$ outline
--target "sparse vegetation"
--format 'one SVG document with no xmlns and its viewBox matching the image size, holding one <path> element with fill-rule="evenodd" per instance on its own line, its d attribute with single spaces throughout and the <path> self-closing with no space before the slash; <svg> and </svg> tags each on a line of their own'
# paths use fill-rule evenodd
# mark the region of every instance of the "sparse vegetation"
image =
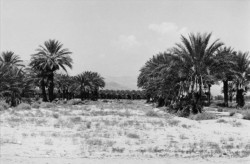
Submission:
<svg viewBox="0 0 250 164">
<path fill-rule="evenodd" d="M 171 126 L 178 126 L 180 122 L 179 120 L 172 119 L 168 119 L 170 120 L 167 120 L 168 125 Z"/>
<path fill-rule="evenodd" d="M 81 105 L 85 103 L 79 99 L 72 99 L 68 101 L 67 104 L 70 105 Z"/>
<path fill-rule="evenodd" d="M 219 119 L 215 122 L 220 123 L 227 123 L 229 122 L 224 119 Z"/>
<path fill-rule="evenodd" d="M 9 104 L 5 103 L 7 102 L 1 101 L 0 102 L 0 111 L 3 111 L 8 109 L 9 108 Z"/>
<path fill-rule="evenodd" d="M 135 139 L 139 139 L 141 137 L 137 134 L 133 133 L 129 133 L 128 132 L 127 137 Z"/>
<path fill-rule="evenodd" d="M 36 103 L 32 103 L 31 106 L 32 108 L 39 109 L 40 108 L 40 104 L 35 102 Z"/>
<path fill-rule="evenodd" d="M 31 108 L 30 104 L 24 103 L 19 104 L 16 108 L 18 110 L 30 110 Z"/>
<path fill-rule="evenodd" d="M 250 110 L 246 110 L 248 111 L 244 111 L 243 114 L 243 119 L 250 120 Z"/>
<path fill-rule="evenodd" d="M 146 116 L 153 117 L 159 117 L 158 113 L 153 110 L 150 110 L 146 112 Z"/>
<path fill-rule="evenodd" d="M 56 109 L 40 109 L 29 111 L 22 110 L 14 111 L 17 115 L 6 119 L 6 123 L 12 127 L 19 127 L 27 124 L 31 124 L 39 130 L 37 132 L 26 130 L 20 134 L 25 142 L 29 139 L 41 137 L 44 139 L 42 143 L 48 148 L 56 145 L 60 142 L 67 142 L 76 148 L 80 145 L 81 152 L 89 156 L 101 154 L 105 155 L 125 155 L 124 151 L 131 153 L 139 153 L 143 156 L 148 154 L 154 156 L 158 156 L 161 154 L 171 155 L 171 153 L 181 156 L 185 154 L 191 157 L 198 156 L 206 157 L 232 156 L 245 157 L 249 152 L 246 147 L 246 144 L 241 142 L 242 139 L 236 134 L 232 133 L 228 137 L 222 129 L 213 130 L 208 134 L 218 138 L 218 141 L 210 141 L 205 137 L 209 132 L 200 130 L 203 123 L 189 120 L 185 118 L 173 118 L 177 116 L 172 115 L 168 117 L 159 117 L 145 116 L 144 105 L 143 100 L 138 104 L 137 100 L 133 102 L 134 108 L 121 102 L 113 102 L 109 104 L 106 103 L 86 106 L 86 110 L 81 110 L 77 107 L 69 106 L 64 106 L 63 108 L 53 107 Z M 223 123 L 231 125 L 231 129 L 244 128 L 243 123 L 238 119 L 229 118 L 229 121 L 225 118 L 220 118 L 213 123 Z M 105 114 L 77 116 L 76 113 L 87 112 L 92 111 L 102 111 L 109 112 Z M 130 113 L 130 117 L 120 117 L 119 113 L 126 111 Z M 150 111 L 154 107 L 149 107 L 146 111 Z M 195 133 L 189 134 L 195 129 Z M 200 142 L 200 136 L 204 136 Z M 162 145 L 167 139 L 169 141 Z M 10 142 L 4 144 L 12 144 L 11 140 Z M 129 147 L 134 144 L 133 149 Z M 51 117 L 55 118 L 51 122 Z M 49 131 L 44 130 L 48 127 Z M 25 113 L 26 118 L 22 116 Z M 96 109 L 96 106 L 101 107 Z M 141 113 L 139 116 L 137 112 Z M 185 120 L 190 122 L 184 122 Z M 15 141 L 14 143 L 20 143 Z"/>
<path fill-rule="evenodd" d="M 41 108 L 54 108 L 56 105 L 52 103 L 48 102 L 42 102 L 40 105 Z"/>
<path fill-rule="evenodd" d="M 199 121 L 200 120 L 207 120 L 216 119 L 216 116 L 213 114 L 205 112 L 201 113 L 199 113 L 195 115 L 190 115 L 189 117 L 190 119 Z"/>
</svg>

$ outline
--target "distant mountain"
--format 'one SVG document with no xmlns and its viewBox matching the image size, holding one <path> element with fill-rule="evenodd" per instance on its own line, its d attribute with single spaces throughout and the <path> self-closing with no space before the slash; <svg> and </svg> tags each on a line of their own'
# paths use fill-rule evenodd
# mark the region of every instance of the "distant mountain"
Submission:
<svg viewBox="0 0 250 164">
<path fill-rule="evenodd" d="M 106 85 L 104 89 L 108 89 L 121 90 L 138 90 L 137 83 L 137 77 L 129 76 L 107 76 L 106 75 L 105 80 Z"/>
<path fill-rule="evenodd" d="M 115 82 L 106 82 L 105 87 L 104 89 L 115 90 L 132 90 L 132 89 L 127 87 Z"/>
</svg>

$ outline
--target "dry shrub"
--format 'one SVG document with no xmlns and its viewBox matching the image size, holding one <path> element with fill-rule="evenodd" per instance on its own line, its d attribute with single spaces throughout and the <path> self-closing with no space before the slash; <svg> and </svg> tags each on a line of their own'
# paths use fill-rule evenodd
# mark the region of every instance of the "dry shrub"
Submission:
<svg viewBox="0 0 250 164">
<path fill-rule="evenodd" d="M 70 121 L 76 124 L 82 122 L 82 121 L 81 117 L 72 117 L 74 118 L 70 118 Z"/>
<path fill-rule="evenodd" d="M 129 133 L 128 132 L 127 137 L 136 139 L 140 138 L 138 134 L 133 133 Z"/>
<path fill-rule="evenodd" d="M 79 99 L 72 99 L 68 101 L 67 104 L 70 105 L 81 105 L 85 103 Z"/>
<path fill-rule="evenodd" d="M 42 102 L 40 105 L 41 108 L 52 108 L 56 106 L 55 104 L 48 102 Z"/>
<path fill-rule="evenodd" d="M 9 104 L 5 103 L 7 102 L 1 101 L 0 102 L 0 111 L 3 111 L 8 109 L 9 108 Z"/>
<path fill-rule="evenodd" d="M 244 111 L 243 114 L 243 119 L 250 120 L 250 111 Z"/>
<path fill-rule="evenodd" d="M 170 120 L 167 120 L 168 125 L 171 126 L 176 126 L 181 122 L 178 120 L 172 119 L 168 119 Z"/>
<path fill-rule="evenodd" d="M 223 119 L 219 119 L 215 122 L 220 123 L 227 123 L 227 121 Z"/>
<path fill-rule="evenodd" d="M 146 116 L 153 117 L 159 117 L 158 113 L 153 110 L 149 110 L 146 114 Z"/>
<path fill-rule="evenodd" d="M 196 121 L 201 120 L 207 120 L 216 119 L 216 116 L 215 115 L 211 113 L 203 112 L 204 113 L 199 113 L 195 115 L 190 115 L 189 118 L 193 120 L 198 120 Z"/>
<path fill-rule="evenodd" d="M 16 108 L 16 109 L 21 110 L 30 110 L 31 108 L 32 107 L 28 104 L 26 103 L 23 103 L 19 104 Z"/>
<path fill-rule="evenodd" d="M 59 114 L 57 113 L 53 113 L 52 116 L 56 119 L 60 118 L 59 117 Z"/>
<path fill-rule="evenodd" d="M 35 102 L 35 103 L 32 104 L 31 107 L 37 109 L 41 108 L 40 107 L 40 104 Z"/>
</svg>

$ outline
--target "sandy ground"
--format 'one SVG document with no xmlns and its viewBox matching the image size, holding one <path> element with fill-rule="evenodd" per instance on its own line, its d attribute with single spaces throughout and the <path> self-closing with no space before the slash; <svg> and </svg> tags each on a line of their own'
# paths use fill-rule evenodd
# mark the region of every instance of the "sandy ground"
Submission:
<svg viewBox="0 0 250 164">
<path fill-rule="evenodd" d="M 1 164 L 24 163 L 68 163 L 95 163 L 99 164 L 104 163 L 133 163 L 140 164 L 155 163 L 159 164 L 164 163 L 202 163 L 250 163 L 250 121 L 229 117 L 221 117 L 215 120 L 211 120 L 197 121 L 184 118 L 175 117 L 160 110 L 147 105 L 142 101 L 126 102 L 99 103 L 92 105 L 60 106 L 55 108 L 43 109 L 19 110 L 12 109 L 1 112 L 0 146 Z M 153 114 L 149 114 L 149 111 L 153 111 Z"/>
<path fill-rule="evenodd" d="M 1 164 L 12 164 L 16 163 L 31 164 L 185 164 L 236 164 L 249 164 L 250 160 L 250 158 L 236 159 L 222 159 L 218 158 L 208 159 L 186 159 L 182 158 L 178 159 L 176 158 L 146 159 L 130 159 L 112 158 L 96 159 L 76 158 L 72 159 L 68 158 L 37 158 L 17 157 L 5 157 L 0 159 Z"/>
</svg>

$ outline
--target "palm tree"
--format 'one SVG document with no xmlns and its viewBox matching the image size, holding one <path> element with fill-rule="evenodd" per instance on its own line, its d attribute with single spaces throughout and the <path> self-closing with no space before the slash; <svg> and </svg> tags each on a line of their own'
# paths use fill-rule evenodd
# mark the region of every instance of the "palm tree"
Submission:
<svg viewBox="0 0 250 164">
<path fill-rule="evenodd" d="M 250 78 L 250 65 L 249 54 L 248 52 L 242 53 L 244 52 L 238 52 L 236 56 L 236 63 L 237 63 L 236 67 L 237 77 L 235 80 L 236 86 L 236 99 L 238 106 L 243 107 L 245 103 L 244 98 L 244 92 L 248 91 L 247 90 L 247 85 L 249 84 Z"/>
<path fill-rule="evenodd" d="M 55 71 L 60 69 L 61 68 L 66 72 L 67 72 L 66 67 L 72 68 L 72 60 L 70 56 L 69 55 L 73 53 L 68 50 L 69 49 L 62 49 L 63 45 L 59 41 L 53 40 L 52 40 L 45 41 L 44 46 L 41 46 L 41 44 L 37 50 L 36 49 L 37 53 L 32 55 L 30 66 L 34 69 L 39 71 L 42 78 L 43 79 L 41 85 L 43 92 L 44 92 L 45 85 L 44 81 L 46 76 L 48 82 L 48 86 L 49 100 L 53 102 L 54 96 L 54 73 Z"/>
<path fill-rule="evenodd" d="M 10 51 L 5 51 L 4 53 L 3 51 L 0 57 L 0 63 L 1 63 L 8 66 L 10 69 L 15 68 L 19 68 L 24 67 L 24 65 L 20 63 L 24 62 L 22 61 L 24 60 L 21 60 L 19 56 L 14 54 L 14 52 Z"/>
<path fill-rule="evenodd" d="M 24 65 L 21 64 L 22 61 L 19 56 L 14 54 L 14 52 L 10 51 L 5 51 L 7 52 L 2 52 L 2 54 L 0 57 L 0 95 L 6 98 L 6 101 L 10 103 L 12 107 L 17 105 L 17 100 L 20 99 L 22 94 L 27 91 L 28 92 L 30 88 L 30 80 L 29 80 L 24 76 L 26 76 L 22 70 L 24 66 Z"/>
<path fill-rule="evenodd" d="M 228 104 L 228 97 L 229 81 L 232 81 L 234 78 L 235 74 L 235 70 L 234 68 L 236 63 L 235 62 L 235 51 L 230 47 L 219 48 L 213 62 L 212 69 L 213 73 L 217 79 L 222 81 L 223 83 L 224 102 L 224 104 L 227 108 Z"/>
<path fill-rule="evenodd" d="M 186 78 L 188 82 L 190 82 L 191 91 L 194 102 L 193 103 L 193 110 L 198 105 L 202 105 L 201 103 L 204 83 L 205 79 L 207 79 L 210 75 L 211 77 L 211 65 L 212 67 L 214 57 L 217 51 L 223 44 L 223 43 L 219 41 L 219 39 L 216 40 L 209 45 L 209 42 L 212 34 L 211 33 L 207 34 L 206 33 L 202 35 L 203 34 L 197 33 L 196 35 L 191 33 L 188 38 L 181 36 L 181 38 L 182 44 L 176 44 L 176 48 L 175 46 L 172 50 L 172 52 L 180 58 L 179 63 L 181 63 L 183 69 L 184 67 L 184 70 L 180 71 L 183 73 Z M 201 112 L 200 109 L 199 112 Z"/>
<path fill-rule="evenodd" d="M 101 76 L 101 75 L 96 72 L 92 72 L 89 77 L 92 97 L 92 100 L 96 100 L 98 99 L 99 89 L 100 88 L 104 88 L 105 86 L 104 78 L 102 77 Z"/>
<path fill-rule="evenodd" d="M 105 85 L 104 78 L 100 76 L 97 72 L 86 71 L 76 76 L 75 79 L 78 83 L 80 87 L 81 97 L 82 101 L 84 98 L 84 93 L 86 98 L 86 94 L 89 94 L 87 95 L 88 97 L 90 93 L 92 95 L 92 99 L 96 100 L 96 99 L 98 95 L 99 88 L 103 88 Z"/>
<path fill-rule="evenodd" d="M 80 92 L 81 100 L 85 99 L 84 98 L 84 94 L 91 89 L 90 86 L 91 88 L 90 80 L 90 76 L 91 72 L 90 71 L 86 71 L 76 76 L 75 77 L 75 81 L 79 84 L 80 88 L 79 88 L 80 90 Z"/>
</svg>

